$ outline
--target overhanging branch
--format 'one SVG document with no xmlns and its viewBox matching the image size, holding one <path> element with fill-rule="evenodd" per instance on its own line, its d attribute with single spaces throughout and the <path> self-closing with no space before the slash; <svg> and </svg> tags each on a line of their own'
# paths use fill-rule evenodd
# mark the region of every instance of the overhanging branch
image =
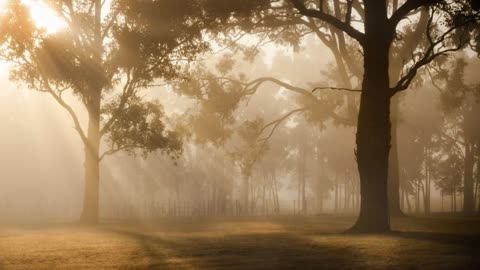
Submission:
<svg viewBox="0 0 480 270">
<path fill-rule="evenodd" d="M 310 17 L 316 18 L 330 24 L 336 28 L 344 32 L 351 37 L 356 40 L 363 45 L 364 43 L 364 34 L 354 28 L 348 23 L 350 21 L 345 22 L 333 16 L 326 13 L 321 10 L 311 9 L 306 7 L 303 0 L 290 0 L 295 8 L 299 11 L 299 13 L 305 16 Z"/>
</svg>

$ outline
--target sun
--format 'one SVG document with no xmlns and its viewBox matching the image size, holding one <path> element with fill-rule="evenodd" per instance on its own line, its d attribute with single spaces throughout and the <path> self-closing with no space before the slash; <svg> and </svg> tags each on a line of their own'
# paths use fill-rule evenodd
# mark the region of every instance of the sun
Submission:
<svg viewBox="0 0 480 270">
<path fill-rule="evenodd" d="M 21 0 L 21 2 L 30 8 L 31 15 L 37 27 L 46 29 L 47 33 L 54 33 L 58 31 L 67 27 L 67 25 L 65 21 L 61 19 L 59 15 L 50 7 L 48 5 L 45 1 L 39 0 Z M 4 9 L 9 0 L 0 0 L 0 10 Z"/>
</svg>

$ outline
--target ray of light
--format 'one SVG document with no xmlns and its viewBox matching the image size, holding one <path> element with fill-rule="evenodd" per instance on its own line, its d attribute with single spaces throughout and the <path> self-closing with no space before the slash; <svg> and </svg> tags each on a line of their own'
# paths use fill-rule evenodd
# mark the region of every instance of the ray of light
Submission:
<svg viewBox="0 0 480 270">
<path fill-rule="evenodd" d="M 31 15 L 35 22 L 37 27 L 46 29 L 48 33 L 54 33 L 66 27 L 67 26 L 66 22 L 61 19 L 55 12 L 52 8 L 47 5 L 44 1 L 36 0 L 22 0 L 23 3 L 29 7 L 31 11 Z"/>
</svg>

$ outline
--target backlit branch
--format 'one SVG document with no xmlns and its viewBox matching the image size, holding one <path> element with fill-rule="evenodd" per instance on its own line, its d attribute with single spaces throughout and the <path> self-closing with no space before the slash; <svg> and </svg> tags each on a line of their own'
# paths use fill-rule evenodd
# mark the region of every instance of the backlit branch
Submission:
<svg viewBox="0 0 480 270">
<path fill-rule="evenodd" d="M 450 52 L 460 51 L 470 41 L 466 38 L 461 39 L 456 46 L 446 47 L 445 41 L 452 37 L 454 31 L 471 23 L 479 19 L 480 13 L 478 12 L 471 17 L 460 24 L 455 25 L 447 30 L 437 38 L 432 37 L 431 30 L 432 32 L 432 24 L 435 11 L 432 9 L 430 18 L 429 18 L 426 31 L 427 39 L 430 45 L 421 58 L 417 60 L 413 57 L 414 63 L 408 71 L 391 90 L 391 96 L 398 92 L 406 90 L 409 86 L 416 76 L 420 68 L 431 63 L 435 59 L 439 56 L 444 55 Z"/>
<path fill-rule="evenodd" d="M 411 12 L 421 7 L 434 4 L 439 2 L 442 0 L 407 0 L 404 4 L 397 9 L 392 15 L 389 20 L 390 28 L 394 31 L 401 20 L 408 16 Z"/>
<path fill-rule="evenodd" d="M 341 20 L 320 10 L 313 9 L 307 8 L 302 0 L 291 0 L 294 6 L 299 12 L 301 14 L 305 16 L 316 18 L 330 24 L 336 28 L 344 32 L 356 40 L 361 44 L 364 44 L 364 34 L 352 27 L 348 21 L 348 23 Z M 353 2 L 350 3 L 353 5 Z"/>
<path fill-rule="evenodd" d="M 291 116 L 297 113 L 302 112 L 307 110 L 307 107 L 302 107 L 304 108 L 299 108 L 291 111 L 287 113 L 278 119 L 273 121 L 266 125 L 260 130 L 260 135 L 270 127 L 272 127 L 269 133 L 266 137 L 261 138 L 257 139 L 262 142 L 265 142 L 269 140 L 272 136 L 280 124 Z"/>
</svg>

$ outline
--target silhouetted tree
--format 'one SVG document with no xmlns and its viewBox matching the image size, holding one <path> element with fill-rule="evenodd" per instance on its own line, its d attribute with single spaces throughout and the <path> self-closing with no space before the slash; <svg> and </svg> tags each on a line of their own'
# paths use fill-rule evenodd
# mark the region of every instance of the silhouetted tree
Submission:
<svg viewBox="0 0 480 270">
<path fill-rule="evenodd" d="M 297 0 L 291 1 L 300 13 L 311 18 L 318 19 L 331 24 L 359 42 L 363 50 L 364 62 L 364 70 L 360 108 L 358 121 L 356 154 L 360 174 L 362 201 L 359 217 L 352 231 L 368 232 L 379 232 L 389 230 L 390 226 L 387 193 L 388 158 L 391 139 L 390 108 L 391 97 L 398 92 L 406 90 L 415 77 L 421 67 L 428 64 L 437 57 L 451 51 L 459 50 L 470 44 L 470 30 L 475 31 L 474 25 L 479 20 L 478 11 L 474 11 L 468 1 L 458 1 L 454 3 L 439 1 L 414 1 L 408 0 L 389 17 L 388 6 L 386 2 L 370 1 L 364 1 L 364 32 L 359 31 L 351 25 L 352 17 L 352 11 L 355 1 L 347 1 L 344 20 L 340 20 L 333 16 L 324 12 L 322 6 L 318 6 L 313 3 Z M 396 30 L 401 20 L 405 18 L 410 13 L 424 6 L 430 6 L 430 18 L 427 27 L 428 48 L 413 58 L 403 77 L 392 87 L 389 77 L 389 69 L 390 48 L 396 36 Z M 435 18 L 440 18 L 445 24 L 447 31 L 440 33 L 429 33 Z"/>
</svg>

